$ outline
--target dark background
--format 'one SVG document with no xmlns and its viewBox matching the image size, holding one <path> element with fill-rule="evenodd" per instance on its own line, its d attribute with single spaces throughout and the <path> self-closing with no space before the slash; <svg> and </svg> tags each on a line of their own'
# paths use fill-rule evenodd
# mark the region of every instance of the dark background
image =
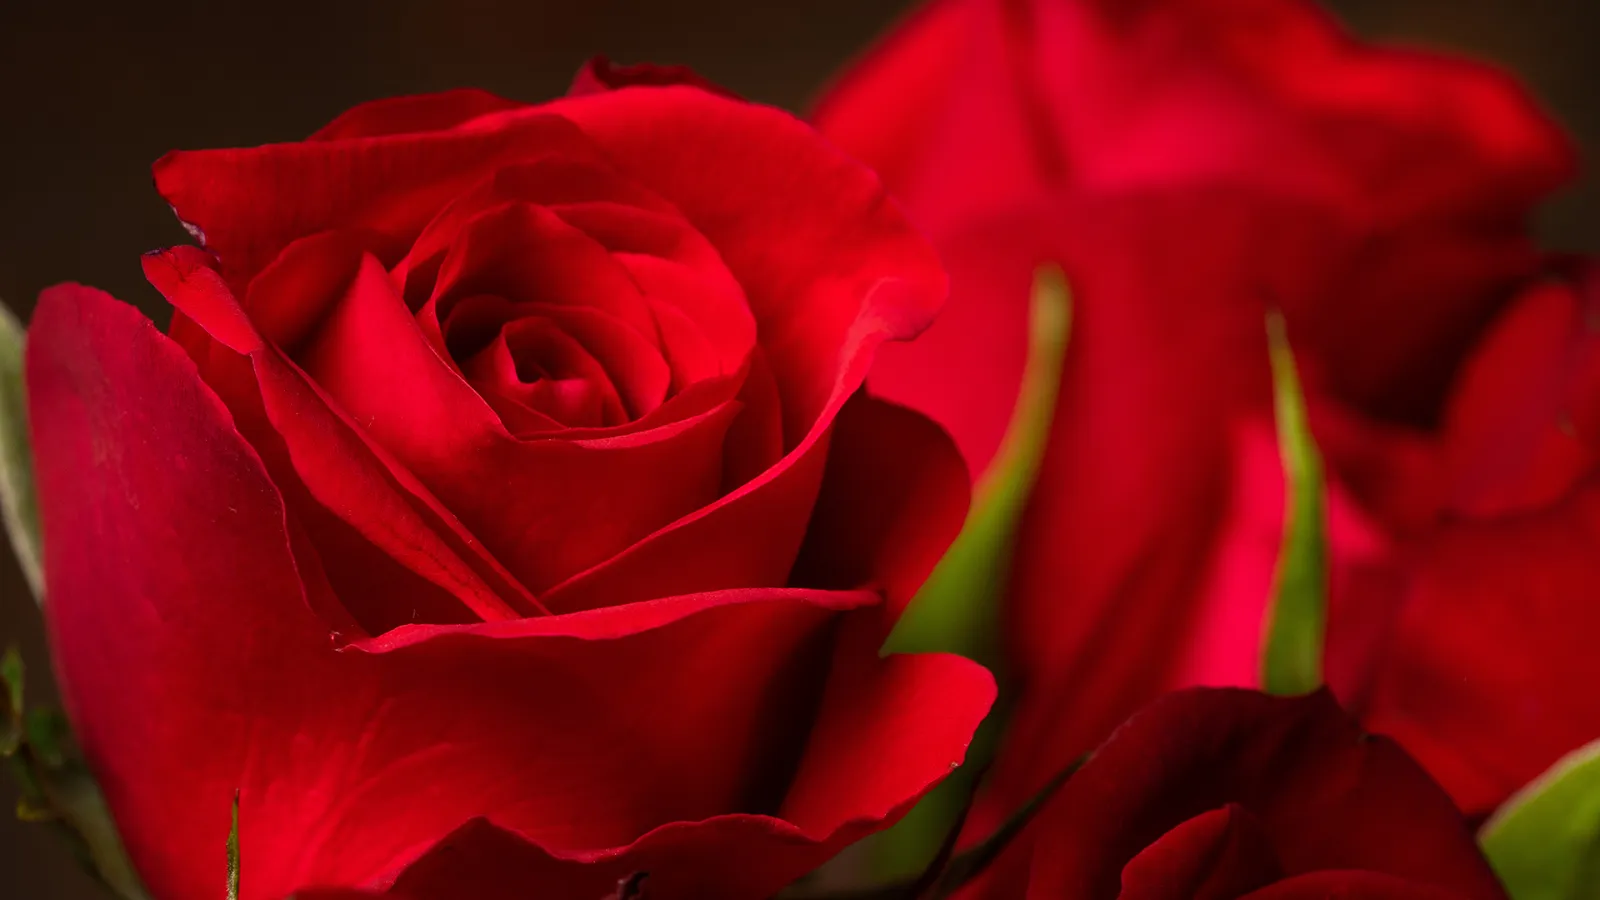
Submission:
<svg viewBox="0 0 1600 900">
<path fill-rule="evenodd" d="M 139 253 L 188 239 L 150 186 L 149 164 L 169 149 L 258 144 L 302 137 L 356 102 L 383 96 L 471 85 L 529 101 L 559 94 L 584 58 L 602 52 L 618 61 L 684 62 L 751 99 L 801 109 L 827 77 L 912 4 L 907 0 L 346 0 L 260 2 L 0 0 L 0 299 L 26 314 L 40 289 L 65 279 L 94 284 L 161 316 L 161 301 L 139 276 Z M 1465 51 L 1515 69 L 1583 143 L 1587 172 L 1596 171 L 1600 133 L 1600 4 L 1593 0 L 1335 0 L 1329 3 L 1356 31 L 1373 38 Z M 0 777 L 0 897 L 27 900 L 89 900 L 98 896 L 50 829 L 12 821 L 13 785 Z M 35 699 L 48 699 L 40 625 L 9 552 L 0 548 L 0 642 L 19 641 L 33 667 Z M 1549 208 L 1539 226 L 1547 242 L 1566 249 L 1600 251 L 1600 185 L 1592 174 Z M 223 847 L 217 846 L 218 896 L 222 894 Z"/>
</svg>

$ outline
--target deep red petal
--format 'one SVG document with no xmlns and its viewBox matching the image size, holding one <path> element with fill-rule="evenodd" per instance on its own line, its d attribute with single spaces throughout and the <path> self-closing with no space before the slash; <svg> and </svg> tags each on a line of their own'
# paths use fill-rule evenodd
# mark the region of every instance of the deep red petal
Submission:
<svg viewBox="0 0 1600 900">
<path fill-rule="evenodd" d="M 1503 297 L 1496 292 L 1537 263 L 1523 230 L 1532 205 L 1573 175 L 1574 153 L 1559 131 L 1508 78 L 1482 67 L 1419 53 L 1369 49 L 1348 38 L 1321 10 L 1296 0 L 1190 1 L 1138 4 L 991 0 L 946 0 L 908 21 L 842 81 L 818 109 L 819 126 L 841 146 L 878 168 L 916 220 L 947 250 L 970 224 L 1003 215 L 1063 188 L 1121 191 L 1152 187 L 1241 183 L 1316 207 L 1335 217 L 1356 240 L 1327 290 L 1279 300 L 1309 322 L 1309 343 L 1338 361 L 1330 378 L 1343 397 L 1394 416 L 1426 417 L 1435 411 L 1453 361 Z"/>
<path fill-rule="evenodd" d="M 1600 726 L 1600 698 L 1584 687 L 1596 678 L 1596 656 L 1582 636 L 1600 627 L 1600 612 L 1590 600 L 1600 591 L 1600 567 L 1591 537 L 1600 529 L 1600 487 L 1592 477 L 1561 502 L 1535 512 L 1495 520 L 1448 523 L 1413 552 L 1405 565 L 1396 621 L 1373 672 L 1364 719 L 1369 727 L 1393 735 L 1450 789 L 1464 810 L 1484 813 L 1568 752 L 1591 740 Z"/>
<path fill-rule="evenodd" d="M 1498 321 L 1460 373 L 1450 402 L 1443 437 L 1450 476 L 1449 503 L 1453 511 L 1477 518 L 1488 518 L 1536 509 L 1556 502 L 1600 462 L 1596 424 L 1600 416 L 1600 333 L 1589 325 L 1600 312 L 1600 274 L 1590 271 L 1579 273 L 1579 284 L 1557 277 L 1531 286 Z"/>
<path fill-rule="evenodd" d="M 1306 874 L 1287 879 L 1246 895 L 1240 900 L 1448 900 L 1461 896 L 1434 886 L 1372 872 L 1358 871 L 1325 871 Z"/>
<path fill-rule="evenodd" d="M 184 320 L 212 335 L 226 350 L 249 358 L 253 377 L 222 393 L 240 416 L 245 408 L 260 408 L 262 421 L 282 441 L 284 459 L 314 499 L 380 552 L 374 560 L 391 559 L 432 584 L 483 619 L 536 612 L 539 605 L 483 549 L 415 478 L 379 449 L 275 348 L 267 346 L 227 287 L 194 248 L 177 248 L 145 258 L 146 277 L 185 314 Z M 389 610 L 373 609 L 368 626 L 396 616 L 410 620 L 403 594 Z M 353 544 L 341 539 L 329 570 L 372 557 L 340 558 Z M 354 591 L 350 601 L 383 603 L 391 596 Z M 269 465 L 279 462 L 278 454 L 266 453 Z M 264 445 L 257 429 L 246 429 Z M 453 614 L 442 620 L 459 621 Z"/>
<path fill-rule="evenodd" d="M 970 494 L 965 466 L 946 434 L 922 415 L 861 393 L 847 403 L 836 421 L 823 483 L 814 511 L 807 540 L 790 583 L 841 589 L 872 586 L 886 593 L 888 625 L 894 622 L 964 525 Z"/>
<path fill-rule="evenodd" d="M 1373 729 L 1394 735 L 1446 787 L 1465 811 L 1483 814 L 1600 730 L 1600 707 L 1592 693 L 1576 688 L 1596 678 L 1596 662 L 1579 637 L 1600 623 L 1588 598 L 1600 589 L 1592 537 L 1600 520 L 1600 485 L 1595 484 L 1595 417 L 1600 405 L 1600 344 L 1589 323 L 1599 293 L 1580 270 L 1576 279 L 1536 282 L 1497 322 L 1459 378 L 1444 427 L 1418 465 L 1405 445 L 1380 434 L 1340 434 L 1327 444 L 1335 486 L 1355 492 L 1380 539 L 1366 559 L 1340 560 L 1348 542 L 1336 531 L 1327 657 L 1329 681 Z M 1388 483 L 1423 484 L 1430 479 L 1439 485 L 1419 517 L 1393 501 Z"/>
<path fill-rule="evenodd" d="M 828 428 L 839 407 L 859 387 L 875 350 L 884 340 L 908 338 L 924 327 L 938 306 L 945 280 L 930 252 L 887 201 L 872 174 L 839 155 L 798 122 L 778 112 L 682 88 L 631 90 L 561 102 L 556 108 L 576 122 L 633 177 L 674 204 L 716 248 L 748 297 L 778 398 L 766 411 L 781 410 L 787 457 L 713 505 L 631 546 L 626 552 L 556 588 L 549 602 L 581 608 L 607 596 L 638 597 L 660 592 L 649 587 L 669 572 L 674 593 L 688 586 L 762 584 L 783 576 L 793 564 L 822 472 Z M 663 135 L 685 128 L 698 134 L 692 152 Z"/>
<path fill-rule="evenodd" d="M 386 264 L 398 263 L 426 224 L 447 204 L 479 182 L 486 172 L 583 141 L 568 121 L 534 110 L 496 113 L 451 130 L 360 139 L 267 145 L 259 148 L 173 152 L 153 166 L 158 190 L 206 247 L 218 255 L 231 285 L 241 287 L 295 240 L 332 229 L 363 233 Z M 396 172 L 404 172 L 404 190 L 396 189 Z"/>
<path fill-rule="evenodd" d="M 304 353 L 304 368 L 366 433 L 420 479 L 522 583 L 537 592 L 635 545 L 649 534 L 708 506 L 722 493 L 722 443 L 736 408 L 724 403 L 646 431 L 584 441 L 515 439 L 477 393 L 430 345 L 385 272 L 371 259 Z"/>
<path fill-rule="evenodd" d="M 278 897 L 307 884 L 370 885 L 480 814 L 562 853 L 599 859 L 665 823 L 710 818 L 768 801 L 797 823 L 772 822 L 744 845 L 747 877 L 786 881 L 825 856 L 835 831 L 882 819 L 949 770 L 987 706 L 993 683 L 970 663 L 927 656 L 879 662 L 871 651 L 841 656 L 826 690 L 821 681 L 838 609 L 872 597 L 784 592 L 690 598 L 576 617 L 521 620 L 475 629 L 400 629 L 382 647 L 338 652 L 305 605 L 278 495 L 254 455 L 182 354 L 128 307 L 78 288 L 46 295 L 36 315 L 29 365 L 52 589 L 51 626 L 69 708 L 134 857 L 151 890 L 175 900 L 199 900 L 215 893 L 214 867 L 205 862 L 225 832 L 233 790 L 242 789 L 242 855 L 252 861 L 246 897 Z M 810 742 L 818 762 L 791 779 L 774 747 L 795 746 L 796 710 L 824 689 Z"/>
<path fill-rule="evenodd" d="M 422 95 L 387 98 L 361 104 L 343 113 L 308 138 L 313 141 L 329 141 L 448 130 L 483 115 L 520 108 L 527 104 L 500 97 L 486 91 L 468 88 Z"/>
<path fill-rule="evenodd" d="M 1038 896 L 1116 896 L 1126 865 L 1173 828 L 1207 811 L 1235 802 L 1256 817 L 1286 875 L 1332 869 L 1365 870 L 1404 878 L 1469 897 L 1503 900 L 1504 894 L 1448 796 L 1391 740 L 1362 734 L 1325 691 L 1305 698 L 1275 698 L 1238 690 L 1196 689 L 1168 695 L 1131 719 L 1063 787 L 1036 828 L 1032 893 Z"/>
<path fill-rule="evenodd" d="M 50 624 L 68 707 L 136 863 L 152 892 L 177 900 L 200 900 L 215 894 L 214 850 L 225 833 L 234 790 L 241 790 L 241 853 L 250 864 L 246 898 L 280 897 L 305 884 L 375 885 L 475 816 L 486 816 L 568 858 L 607 859 L 654 828 L 770 806 L 795 822 L 769 820 L 742 844 L 740 878 L 785 882 L 832 852 L 829 841 L 880 821 L 950 770 L 992 697 L 992 680 L 972 664 L 933 656 L 878 661 L 872 647 L 832 640 L 839 608 L 874 600 L 871 596 L 766 592 L 687 598 L 575 617 L 531 619 L 474 628 L 402 628 L 380 646 L 339 652 L 305 604 L 280 501 L 263 468 L 184 356 L 130 308 L 81 288 L 46 294 L 35 320 L 29 367 L 52 598 Z M 815 760 L 799 766 L 772 750 L 805 739 Z M 821 705 L 807 739 L 806 697 Z"/>
<path fill-rule="evenodd" d="M 577 124 L 633 177 L 675 205 L 718 251 L 747 295 L 783 399 L 788 434 L 803 434 L 858 386 L 876 346 L 885 339 L 908 339 L 924 329 L 942 303 L 946 282 L 933 253 L 891 204 L 873 173 L 834 149 L 802 123 L 777 110 L 728 100 L 697 90 L 679 87 L 635 89 L 560 101 L 549 107 Z M 692 143 L 669 136 L 694 133 Z"/>
<path fill-rule="evenodd" d="M 649 873 L 648 897 L 664 900 L 698 900 L 705 897 L 764 898 L 867 834 L 897 819 L 920 795 L 945 774 L 937 766 L 955 763 L 948 749 L 964 745 L 994 698 L 993 682 L 981 668 L 956 657 L 929 655 L 875 659 L 879 633 L 870 619 L 856 619 L 840 646 L 830 684 L 798 777 L 783 802 L 781 818 L 736 814 L 657 828 L 625 848 L 566 860 L 523 838 L 484 822 L 470 824 L 429 852 L 396 882 L 418 900 L 445 900 L 457 896 L 515 900 L 534 894 L 554 898 L 598 896 L 632 873 Z"/>
<path fill-rule="evenodd" d="M 1238 804 L 1231 804 L 1199 815 L 1175 827 L 1136 855 L 1121 871 L 1121 900 L 1231 900 L 1257 887 L 1271 883 L 1281 877 L 1281 868 L 1260 820 Z"/>
</svg>

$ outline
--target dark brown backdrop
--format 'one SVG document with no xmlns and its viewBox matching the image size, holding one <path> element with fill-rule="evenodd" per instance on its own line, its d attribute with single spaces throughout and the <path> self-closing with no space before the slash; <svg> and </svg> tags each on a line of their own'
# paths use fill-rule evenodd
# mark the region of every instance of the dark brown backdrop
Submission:
<svg viewBox="0 0 1600 900">
<path fill-rule="evenodd" d="M 529 101 L 558 94 L 582 59 L 599 52 L 620 61 L 684 62 L 753 99 L 799 109 L 828 75 L 898 14 L 910 0 L 336 0 L 242 3 L 196 0 L 150 3 L 131 0 L 0 0 L 0 298 L 26 313 L 39 289 L 65 279 L 94 284 L 161 316 L 160 301 L 139 276 L 138 253 L 187 239 L 151 188 L 148 165 L 168 149 L 255 144 L 305 135 L 351 104 L 374 97 L 473 85 Z M 1583 141 L 1591 170 L 1600 141 L 1600 104 L 1589 91 L 1600 79 L 1600 7 L 1591 0 L 1335 0 L 1331 4 L 1364 34 L 1469 51 L 1517 69 Z M 0 897 L 22 900 L 89 900 L 97 895 L 47 828 L 17 825 L 11 818 L 12 784 L 0 778 Z M 1600 250 L 1600 190 L 1592 177 L 1552 207 L 1541 226 L 1548 240 L 1571 249 Z M 39 624 L 9 554 L 0 549 L 0 641 L 20 640 L 39 680 L 45 667 Z M 220 836 L 215 860 L 221 897 L 223 852 Z"/>
</svg>

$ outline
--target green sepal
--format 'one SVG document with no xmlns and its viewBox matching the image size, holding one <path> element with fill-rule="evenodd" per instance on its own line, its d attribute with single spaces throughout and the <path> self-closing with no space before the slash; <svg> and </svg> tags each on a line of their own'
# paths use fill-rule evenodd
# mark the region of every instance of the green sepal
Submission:
<svg viewBox="0 0 1600 900">
<path fill-rule="evenodd" d="M 1327 550 L 1325 491 L 1322 459 L 1309 427 L 1306 406 L 1282 315 L 1274 310 L 1267 317 L 1268 342 L 1273 382 L 1279 448 L 1285 473 L 1286 511 L 1282 543 L 1274 577 L 1274 588 L 1267 613 L 1262 660 L 1263 690 L 1274 695 L 1301 695 L 1317 690 L 1322 684 L 1322 658 L 1326 624 Z"/>
<path fill-rule="evenodd" d="M 962 530 L 901 617 L 883 647 L 883 653 L 951 652 L 988 664 L 996 662 L 995 623 L 998 599 L 1003 588 L 1016 524 L 1032 488 L 1047 444 L 1070 330 L 1072 300 L 1062 270 L 1047 265 L 1036 272 L 1031 303 L 1029 352 L 1011 420 L 998 452 L 975 487 L 972 506 Z"/>
<path fill-rule="evenodd" d="M 1507 801 L 1483 826 L 1478 836 L 1484 853 L 1513 900 L 1592 900 L 1600 895 L 1600 739 L 1567 755 Z"/>
<path fill-rule="evenodd" d="M 1072 305 L 1069 288 L 1061 268 L 1043 265 L 1035 274 L 1030 305 L 1028 354 L 1010 422 L 998 452 L 975 486 L 972 507 L 959 535 L 908 606 L 882 648 L 884 653 L 948 652 L 962 655 L 989 667 L 1004 682 L 1004 673 L 999 671 L 998 610 L 1010 563 L 1014 534 L 1047 447 L 1071 328 Z M 1007 703 L 1003 695 L 970 744 L 965 765 L 933 790 L 894 827 L 869 839 L 873 873 L 883 879 L 899 879 L 923 870 L 972 790 L 972 770 L 984 767 L 996 746 Z"/>
</svg>

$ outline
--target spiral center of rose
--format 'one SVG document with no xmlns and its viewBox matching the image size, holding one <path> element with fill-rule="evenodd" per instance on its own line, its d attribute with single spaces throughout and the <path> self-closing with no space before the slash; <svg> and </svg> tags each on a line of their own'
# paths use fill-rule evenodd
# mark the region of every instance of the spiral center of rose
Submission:
<svg viewBox="0 0 1600 900">
<path fill-rule="evenodd" d="M 450 204 L 430 222 L 394 273 L 409 305 L 436 348 L 496 413 L 514 437 L 534 437 L 560 432 L 642 428 L 695 415 L 736 396 L 754 340 L 754 324 L 743 293 L 713 247 L 670 205 L 579 145 L 552 157 L 506 167 Z"/>
<path fill-rule="evenodd" d="M 472 386 L 507 418 L 547 420 L 550 427 L 603 428 L 627 424 L 661 403 L 669 379 L 641 374 L 616 355 L 643 341 L 620 330 L 626 326 L 589 311 L 541 304 L 519 304 L 492 295 L 474 297 L 456 305 L 445 327 L 448 352 Z"/>
</svg>

